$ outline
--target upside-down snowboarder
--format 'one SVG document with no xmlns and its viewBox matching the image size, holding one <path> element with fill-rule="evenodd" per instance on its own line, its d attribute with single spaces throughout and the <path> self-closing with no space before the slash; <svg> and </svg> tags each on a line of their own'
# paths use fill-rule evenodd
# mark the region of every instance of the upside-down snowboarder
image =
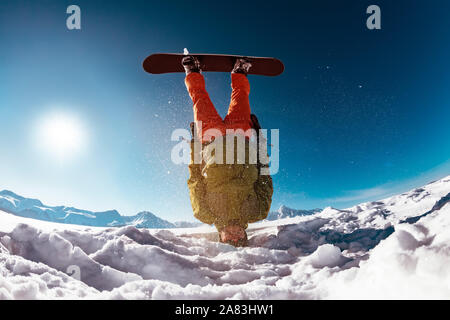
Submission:
<svg viewBox="0 0 450 320">
<path fill-rule="evenodd" d="M 205 80 L 201 73 L 201 64 L 195 56 L 188 55 L 181 60 L 186 73 L 185 83 L 190 96 L 193 102 L 194 118 L 197 130 L 193 130 L 193 139 L 191 143 L 191 162 L 189 166 L 190 176 L 188 182 L 191 201 L 195 217 L 206 224 L 214 224 L 218 231 L 220 241 L 237 246 L 246 246 L 248 241 L 246 231 L 249 223 L 255 222 L 266 218 L 270 208 L 273 191 L 272 178 L 268 175 L 259 174 L 262 164 L 250 161 L 249 154 L 258 152 L 258 144 L 250 142 L 251 129 L 259 125 L 256 118 L 251 114 L 249 99 L 250 87 L 247 74 L 251 66 L 251 61 L 244 58 L 237 58 L 231 74 L 231 85 L 232 89 L 231 100 L 228 113 L 224 119 L 220 117 L 209 97 L 205 87 Z M 225 161 L 227 129 L 237 130 L 232 139 L 240 138 L 245 140 L 245 161 L 230 164 Z M 221 148 L 223 148 L 223 162 L 217 160 L 218 153 L 214 151 L 219 145 L 222 138 Z M 199 151 L 194 148 L 195 138 L 202 143 Z M 200 152 L 200 164 L 196 160 L 196 152 Z M 213 129 L 215 135 L 211 137 L 209 129 Z M 242 130 L 246 134 L 239 134 L 238 128 Z M 237 149 L 233 146 L 233 152 L 237 153 Z M 235 160 L 239 155 L 234 155 Z"/>
</svg>

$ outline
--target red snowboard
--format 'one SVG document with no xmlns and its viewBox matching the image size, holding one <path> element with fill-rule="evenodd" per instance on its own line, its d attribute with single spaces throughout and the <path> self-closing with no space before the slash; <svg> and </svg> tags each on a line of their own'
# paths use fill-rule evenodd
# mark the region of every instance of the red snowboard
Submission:
<svg viewBox="0 0 450 320">
<path fill-rule="evenodd" d="M 231 72 L 233 68 L 236 58 L 240 58 L 244 57 L 250 60 L 252 64 L 248 74 L 271 76 L 276 76 L 281 74 L 284 70 L 284 66 L 282 62 L 276 58 L 258 57 L 251 57 L 234 55 L 212 54 L 188 54 L 198 58 L 201 64 L 202 71 L 209 72 Z M 144 70 L 152 74 L 175 73 L 179 72 L 184 73 L 185 71 L 181 63 L 182 58 L 186 55 L 182 54 L 164 53 L 158 53 L 148 56 L 143 63 Z"/>
</svg>

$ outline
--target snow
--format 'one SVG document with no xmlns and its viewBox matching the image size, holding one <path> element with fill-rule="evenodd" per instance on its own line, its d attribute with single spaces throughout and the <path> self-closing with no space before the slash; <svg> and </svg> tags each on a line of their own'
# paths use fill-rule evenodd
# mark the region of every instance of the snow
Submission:
<svg viewBox="0 0 450 320">
<path fill-rule="evenodd" d="M 116 227 L 90 227 L 56 223 L 21 217 L 0 211 L 0 299 L 374 299 L 450 299 L 450 202 L 450 176 L 417 189 L 379 201 L 365 203 L 343 210 L 327 207 L 320 213 L 252 224 L 248 229 L 250 247 L 238 248 L 216 242 L 217 238 L 214 228 L 204 225 L 194 228 L 164 229 L 138 229 L 134 226 Z"/>
<path fill-rule="evenodd" d="M 330 267 L 334 267 L 339 265 L 339 264 L 342 259 L 341 250 L 337 247 L 331 244 L 326 244 L 317 248 L 317 249 L 311 256 L 311 265 L 316 268 Z"/>
</svg>

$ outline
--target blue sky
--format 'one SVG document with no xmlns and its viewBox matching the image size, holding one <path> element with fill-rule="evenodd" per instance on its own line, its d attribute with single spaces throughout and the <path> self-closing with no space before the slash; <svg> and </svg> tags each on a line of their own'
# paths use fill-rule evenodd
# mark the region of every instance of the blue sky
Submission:
<svg viewBox="0 0 450 320">
<path fill-rule="evenodd" d="M 150 75 L 142 71 L 141 64 L 145 57 L 154 52 L 181 52 L 186 47 L 192 52 L 226 53 L 277 57 L 285 63 L 285 74 L 275 78 L 250 76 L 252 111 L 257 114 L 264 128 L 280 129 L 280 172 L 273 177 L 275 188 L 272 210 L 282 205 L 306 209 L 331 205 L 341 208 L 400 192 L 450 174 L 450 95 L 448 90 L 450 83 L 450 22 L 445 14 L 450 8 L 448 1 L 278 1 L 276 5 L 263 2 L 160 1 L 42 1 L 2 0 L 0 11 L 0 189 L 8 189 L 25 196 L 37 198 L 50 205 L 69 205 L 92 210 L 116 209 L 127 216 L 146 209 L 170 221 L 193 220 L 186 183 L 188 167 L 173 164 L 169 158 L 174 143 L 169 138 L 175 128 L 187 128 L 193 116 L 191 103 L 184 86 L 182 74 Z M 36 127 L 54 114 L 64 114 L 78 122 L 86 137 L 84 148 L 61 161 L 50 151 L 37 148 Z M 207 88 L 220 114 L 226 114 L 230 91 L 228 74 L 206 73 Z M 366 8 L 376 2 L 382 9 L 382 30 L 370 31 L 365 27 Z M 66 27 L 66 9 L 71 3 L 81 6 L 82 30 L 69 31 Z"/>
</svg>

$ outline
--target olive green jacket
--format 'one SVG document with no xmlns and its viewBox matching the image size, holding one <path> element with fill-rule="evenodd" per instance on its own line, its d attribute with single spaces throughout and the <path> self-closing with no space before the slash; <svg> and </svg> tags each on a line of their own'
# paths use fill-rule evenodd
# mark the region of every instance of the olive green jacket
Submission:
<svg viewBox="0 0 450 320">
<path fill-rule="evenodd" d="M 241 158 L 241 165 L 237 160 L 237 143 L 235 138 L 234 151 L 230 156 L 234 156 L 234 164 L 226 164 L 226 143 L 222 143 L 222 156 L 218 150 L 220 149 L 219 139 L 204 145 L 197 143 L 197 151 L 194 145 L 195 141 L 191 140 L 191 162 L 189 166 L 189 175 L 188 184 L 193 211 L 196 218 L 206 224 L 214 224 L 219 231 L 225 226 L 233 224 L 247 228 L 249 223 L 255 222 L 266 218 L 270 209 L 273 191 L 273 184 L 270 175 L 259 175 L 258 165 L 248 156 L 254 152 L 256 156 L 256 144 L 245 138 L 245 160 Z M 194 163 L 194 159 L 202 159 L 200 164 Z M 222 164 L 217 162 L 222 157 Z"/>
</svg>

